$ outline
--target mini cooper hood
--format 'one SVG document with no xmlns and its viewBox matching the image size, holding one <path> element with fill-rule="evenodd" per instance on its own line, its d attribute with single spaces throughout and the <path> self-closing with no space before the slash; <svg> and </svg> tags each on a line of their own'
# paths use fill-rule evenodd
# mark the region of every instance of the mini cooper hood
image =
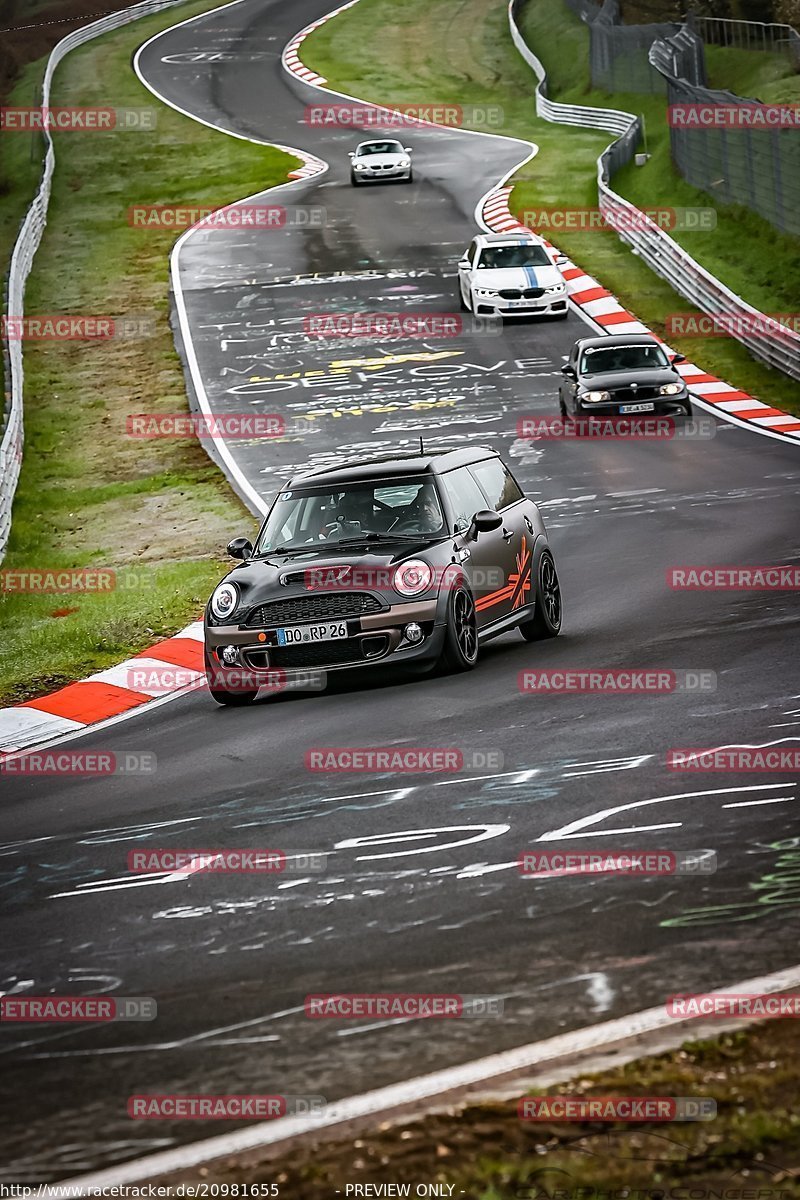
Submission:
<svg viewBox="0 0 800 1200">
<path fill-rule="evenodd" d="M 529 288 L 553 286 L 563 281 L 560 271 L 552 264 L 532 267 L 513 267 L 498 269 L 477 269 L 473 272 L 472 279 L 473 286 L 497 290 L 510 288 L 523 290 Z"/>
<path fill-rule="evenodd" d="M 431 539 L 414 542 L 385 542 L 379 549 L 364 551 L 363 545 L 344 548 L 336 554 L 309 547 L 309 552 L 289 555 L 273 555 L 266 559 L 252 560 L 233 569 L 224 579 L 238 586 L 242 598 L 236 614 L 246 607 L 315 590 L 315 585 L 321 590 L 337 591 L 337 574 L 342 573 L 342 589 L 372 590 L 379 587 L 400 562 L 423 553 L 434 543 Z"/>
<path fill-rule="evenodd" d="M 625 371 L 609 372 L 594 374 L 582 374 L 579 378 L 580 386 L 585 390 L 607 390 L 612 391 L 622 388 L 629 388 L 634 384 L 641 388 L 657 387 L 669 383 L 684 383 L 678 373 L 672 368 L 659 368 L 657 369 L 647 369 L 637 372 Z"/>
</svg>

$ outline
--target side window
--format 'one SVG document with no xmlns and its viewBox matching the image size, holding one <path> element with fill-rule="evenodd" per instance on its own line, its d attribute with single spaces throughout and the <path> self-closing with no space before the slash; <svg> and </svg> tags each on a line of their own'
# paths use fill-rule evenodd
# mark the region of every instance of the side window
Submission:
<svg viewBox="0 0 800 1200">
<path fill-rule="evenodd" d="M 462 531 L 468 527 L 475 512 L 485 508 L 486 501 L 478 485 L 466 466 L 447 473 L 441 478 L 452 509 L 457 530 Z"/>
<path fill-rule="evenodd" d="M 471 467 L 471 471 L 476 477 L 488 499 L 489 507 L 497 511 L 501 511 L 511 504 L 523 499 L 523 495 L 515 481 L 498 457 L 478 463 Z"/>
</svg>

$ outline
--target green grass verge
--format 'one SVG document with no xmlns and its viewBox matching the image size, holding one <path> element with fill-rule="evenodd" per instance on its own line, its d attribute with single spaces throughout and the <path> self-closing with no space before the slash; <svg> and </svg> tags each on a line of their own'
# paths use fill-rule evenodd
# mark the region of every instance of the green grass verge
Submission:
<svg viewBox="0 0 800 1200">
<path fill-rule="evenodd" d="M 700 1200 L 791 1200 L 800 1196 L 800 1118 L 796 1110 L 796 1082 L 800 1059 L 800 1022 L 767 1020 L 759 1027 L 707 1041 L 690 1043 L 679 1050 L 558 1085 L 520 1087 L 513 1099 L 478 1102 L 367 1130 L 355 1140 L 323 1141 L 318 1137 L 261 1165 L 208 1167 L 206 1183 L 274 1183 L 293 1200 L 319 1200 L 345 1192 L 346 1185 L 407 1185 L 412 1197 L 420 1184 L 452 1187 L 438 1194 L 482 1200 L 607 1200 L 611 1197 Z M 679 1123 L 534 1123 L 517 1118 L 517 1099 L 526 1095 L 706 1097 L 717 1102 L 717 1118 L 708 1121 Z"/>
<path fill-rule="evenodd" d="M 93 342 L 27 342 L 25 348 L 25 452 L 4 571 L 100 567 L 120 572 L 120 586 L 108 593 L 53 595 L 0 592 L 0 703 L 17 702 L 111 664 L 173 632 L 198 615 L 210 589 L 223 572 L 222 549 L 232 532 L 248 531 L 253 523 L 196 440 L 135 441 L 126 436 L 126 416 L 139 412 L 173 412 L 187 409 L 182 371 L 168 322 L 168 256 L 175 232 L 134 229 L 125 216 L 130 203 L 225 203 L 283 181 L 298 161 L 283 152 L 226 137 L 164 107 L 141 85 L 131 69 L 131 54 L 145 39 L 179 19 L 174 9 L 105 36 L 70 55 L 57 71 L 53 100 L 55 105 L 114 105 L 157 109 L 155 132 L 63 133 L 56 136 L 56 170 L 46 232 L 28 285 L 25 312 L 144 316 L 154 323 L 147 337 Z M 13 184 L 21 192 L 29 181 L 24 152 L 12 150 Z M 180 7 L 182 18 L 217 6 L 213 0 Z M 32 79 L 44 66 L 39 62 L 28 69 Z"/>
<path fill-rule="evenodd" d="M 533 111 L 534 76 L 514 47 L 508 31 L 506 4 L 498 0 L 365 0 L 361 2 L 312 33 L 303 46 L 303 61 L 328 79 L 331 87 L 366 99 L 388 103 L 454 103 L 502 106 L 505 121 L 496 131 L 535 140 L 540 152 L 516 176 L 511 206 L 518 216 L 533 209 L 594 207 L 597 203 L 596 160 L 609 136 L 540 121 Z M 753 215 L 721 208 L 717 233 L 685 235 L 685 246 L 753 304 L 771 311 L 792 311 L 797 307 L 800 249 L 794 240 L 781 237 Z M 562 231 L 552 239 L 583 268 L 598 279 L 655 332 L 665 335 L 664 317 L 673 312 L 697 312 L 610 232 Z M 588 32 L 559 0 L 530 0 L 522 22 L 527 37 L 551 74 L 553 98 L 644 111 L 651 102 L 666 136 L 663 99 L 638 96 L 610 96 L 590 91 L 586 77 Z M 776 407 L 800 413 L 800 384 L 757 362 L 734 339 L 669 336 L 671 344 L 715 374 Z M 631 167 L 616 177 L 614 185 L 647 205 L 711 205 L 709 198 L 663 168 L 655 157 L 642 169 Z M 647 122 L 650 141 L 658 140 L 657 119 L 652 114 Z"/>
</svg>

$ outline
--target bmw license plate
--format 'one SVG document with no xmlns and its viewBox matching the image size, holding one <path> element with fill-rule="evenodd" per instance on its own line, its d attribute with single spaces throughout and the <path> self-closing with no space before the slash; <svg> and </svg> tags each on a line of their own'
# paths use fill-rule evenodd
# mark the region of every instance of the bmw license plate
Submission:
<svg viewBox="0 0 800 1200">
<path fill-rule="evenodd" d="M 329 622 L 331 623 L 277 628 L 278 646 L 287 646 L 304 643 L 319 642 L 344 638 L 348 636 L 346 622 Z"/>
<path fill-rule="evenodd" d="M 647 412 L 654 411 L 654 403 L 649 402 L 647 403 L 642 403 L 622 405 L 620 407 L 620 413 L 624 413 Z"/>
</svg>

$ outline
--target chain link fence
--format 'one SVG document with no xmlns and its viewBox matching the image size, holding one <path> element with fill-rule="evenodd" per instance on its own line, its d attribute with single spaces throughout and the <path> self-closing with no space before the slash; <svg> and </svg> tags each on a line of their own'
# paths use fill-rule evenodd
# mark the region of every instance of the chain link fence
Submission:
<svg viewBox="0 0 800 1200">
<path fill-rule="evenodd" d="M 664 43 L 656 41 L 650 51 L 650 61 L 666 83 L 672 160 L 683 178 L 724 204 L 739 204 L 754 212 L 785 234 L 800 236 L 800 121 L 793 123 L 799 115 L 794 106 L 766 106 L 726 91 L 698 87 L 678 75 Z M 785 127 L 768 125 L 768 121 L 780 122 L 784 115 L 789 123 Z"/>
<path fill-rule="evenodd" d="M 23 448 L 23 364 L 22 341 L 18 336 L 9 336 L 10 319 L 3 331 L 2 344 L 5 388 L 3 417 L 0 428 L 0 562 L 5 555 L 11 527 L 12 506 L 21 467 Z M 45 127 L 44 134 L 46 150 L 42 175 L 38 191 L 24 219 L 12 253 L 5 290 L 5 311 L 8 318 L 23 318 L 25 286 L 45 227 L 55 159 L 54 145 L 50 132 Z M 71 50 L 93 39 L 143 17 L 179 4 L 185 0 L 143 0 L 143 2 L 108 16 L 74 31 L 57 43 L 49 56 L 42 87 L 42 108 L 49 108 L 52 80 L 56 67 Z"/>
</svg>

